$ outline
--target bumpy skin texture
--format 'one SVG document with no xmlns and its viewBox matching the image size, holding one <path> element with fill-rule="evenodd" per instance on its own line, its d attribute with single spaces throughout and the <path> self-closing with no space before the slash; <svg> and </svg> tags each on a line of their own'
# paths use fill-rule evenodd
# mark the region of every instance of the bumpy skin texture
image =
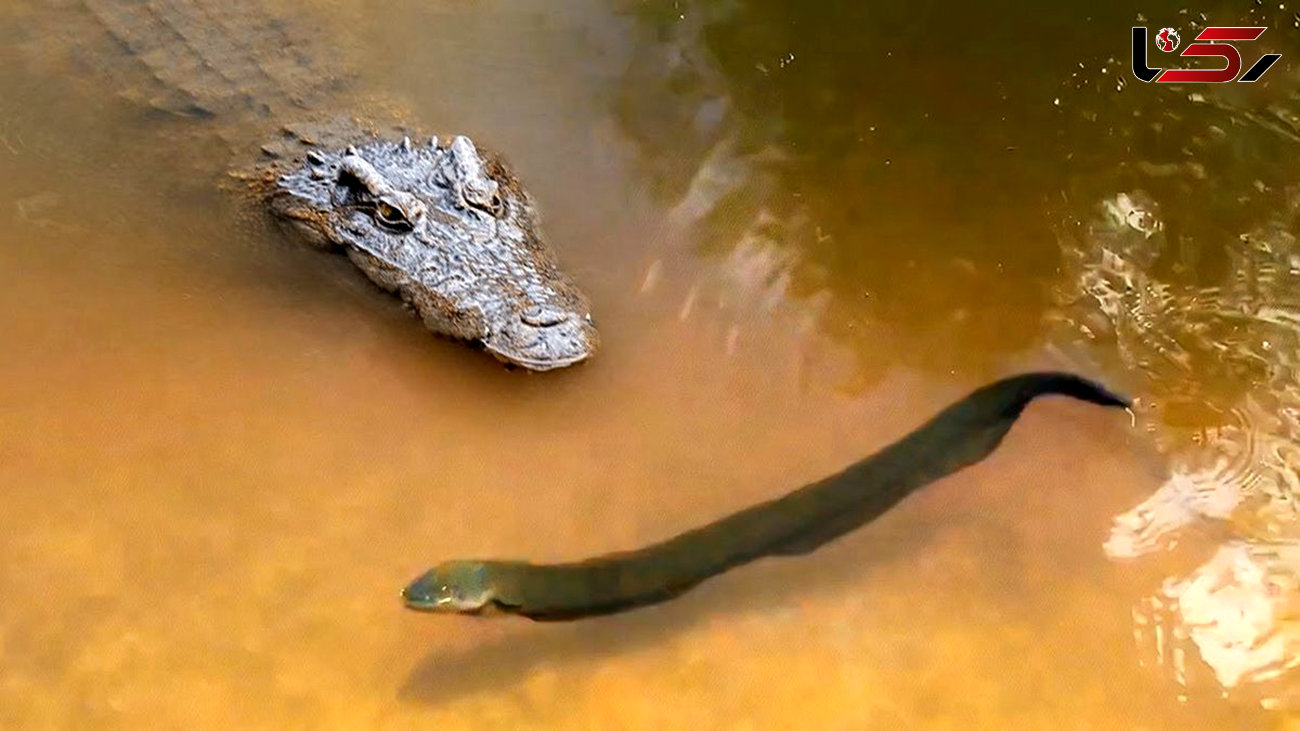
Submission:
<svg viewBox="0 0 1300 731">
<path fill-rule="evenodd" d="M 235 148 L 261 149 L 256 163 L 236 154 L 235 175 L 256 182 L 257 205 L 267 205 L 315 245 L 344 253 L 372 280 L 410 303 L 433 332 L 480 343 L 501 361 L 533 370 L 550 370 L 583 361 L 596 351 L 598 340 L 586 300 L 560 268 L 541 235 L 533 202 L 501 160 L 481 150 L 466 137 L 412 145 L 398 130 L 380 131 L 338 112 L 351 105 L 343 94 L 349 74 L 332 63 L 336 54 L 300 29 L 303 19 L 272 16 L 258 0 L 42 0 L 50 9 L 49 23 L 33 32 L 32 59 L 66 55 L 76 73 L 101 74 L 105 83 L 145 106 L 214 133 Z"/>
<path fill-rule="evenodd" d="M 316 145 L 302 156 L 302 164 L 277 177 L 271 196 L 272 210 L 318 247 L 341 249 L 374 282 L 411 303 L 431 331 L 480 343 L 499 360 L 533 370 L 547 370 L 571 365 L 592 356 L 599 343 L 586 300 L 560 268 L 541 236 L 533 202 L 501 160 L 479 149 L 468 137 L 456 136 L 448 143 L 375 140 L 341 148 Z"/>
</svg>

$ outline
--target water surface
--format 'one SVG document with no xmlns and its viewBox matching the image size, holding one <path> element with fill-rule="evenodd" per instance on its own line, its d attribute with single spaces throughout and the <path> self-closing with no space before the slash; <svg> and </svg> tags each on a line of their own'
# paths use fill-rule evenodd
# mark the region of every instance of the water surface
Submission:
<svg viewBox="0 0 1300 731">
<path fill-rule="evenodd" d="M 1026 366 L 1078 367 L 1142 390 L 1141 372 L 1061 353 L 1073 340 L 1052 333 L 1055 291 L 1070 284 L 1061 227 L 1126 188 L 1133 144 L 1119 141 L 1137 103 L 1101 95 L 1126 56 L 1131 10 L 1078 3 L 1030 17 L 1015 5 L 722 3 L 391 2 L 382 13 L 356 0 L 271 3 L 279 13 L 311 17 L 366 91 L 391 95 L 430 130 L 465 132 L 507 154 L 543 209 L 547 234 L 593 301 L 605 347 L 591 364 L 545 377 L 502 370 L 481 353 L 435 338 L 343 261 L 296 245 L 215 185 L 208 138 L 31 59 L 28 24 L 49 11 L 27 0 L 0 13 L 8 43 L 0 70 L 0 300 L 0 550 L 1 725 L 17 727 L 405 727 L 485 728 L 1236 727 L 1295 722 L 1225 689 L 1192 654 L 1177 678 L 1163 656 L 1134 641 L 1133 604 L 1207 558 L 1224 537 L 1211 531 L 1183 537 L 1183 552 L 1117 565 L 1101 550 L 1115 516 L 1147 497 L 1166 476 L 1149 438 L 1112 413 L 1058 400 L 1035 405 L 993 458 L 916 496 L 882 519 L 808 558 L 748 566 L 667 605 L 570 626 L 433 617 L 404 611 L 397 590 L 431 562 L 465 554 L 560 560 L 643 545 L 793 488 L 880 448 L 977 383 Z M 1286 175 L 1237 150 L 1270 185 Z"/>
</svg>

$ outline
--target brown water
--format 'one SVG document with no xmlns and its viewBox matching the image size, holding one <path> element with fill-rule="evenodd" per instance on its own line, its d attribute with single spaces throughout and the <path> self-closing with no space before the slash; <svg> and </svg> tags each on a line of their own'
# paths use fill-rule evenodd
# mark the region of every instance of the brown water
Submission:
<svg viewBox="0 0 1300 731">
<path fill-rule="evenodd" d="M 27 71 L 10 43 L 0 80 L 0 343 L 0 726 L 7 727 L 527 728 L 1250 727 L 1297 724 L 1205 685 L 1179 686 L 1134 645 L 1130 607 L 1169 566 L 1110 564 L 1100 549 L 1111 517 L 1149 494 L 1162 475 L 1122 416 L 1055 399 L 1034 405 L 994 457 L 919 494 L 882 519 L 808 558 L 757 564 L 713 581 L 671 604 L 569 626 L 428 616 L 404 611 L 396 592 L 426 565 L 451 556 L 496 555 L 556 560 L 639 546 L 796 487 L 884 446 L 974 384 L 1014 368 L 1048 364 L 1042 321 L 1059 256 L 1049 201 L 1092 171 L 1121 166 L 1125 150 L 1097 144 L 1082 168 L 1061 167 L 1079 125 L 1053 104 L 1082 54 L 1125 56 L 1132 11 L 1081 3 L 1033 20 L 999 4 L 956 10 L 916 6 L 678 3 L 673 14 L 603 2 L 394 2 L 380 15 L 359 0 L 276 3 L 315 16 L 373 88 L 396 95 L 428 126 L 468 132 L 507 153 L 544 209 L 548 234 L 591 297 L 606 344 L 595 361 L 546 377 L 504 371 L 467 347 L 434 339 L 340 259 L 310 252 L 241 215 L 150 122 L 114 98 Z M 801 219 L 815 236 L 771 247 Z"/>
</svg>

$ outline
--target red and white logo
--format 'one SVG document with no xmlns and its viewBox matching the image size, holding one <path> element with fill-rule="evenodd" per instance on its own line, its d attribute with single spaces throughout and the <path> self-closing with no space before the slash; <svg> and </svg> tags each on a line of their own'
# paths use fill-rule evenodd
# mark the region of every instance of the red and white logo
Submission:
<svg viewBox="0 0 1300 731">
<path fill-rule="evenodd" d="M 1178 56 L 1183 57 L 1214 57 L 1223 59 L 1223 68 L 1167 69 L 1147 67 L 1147 27 L 1133 26 L 1132 31 L 1132 71 L 1138 79 L 1145 82 L 1155 81 L 1161 83 L 1195 83 L 1256 82 L 1282 55 L 1275 53 L 1264 54 L 1242 75 L 1242 56 L 1232 41 L 1255 41 L 1266 31 L 1267 27 L 1205 27 Z M 1162 52 L 1173 52 L 1181 42 L 1177 31 L 1172 28 L 1161 28 L 1154 39 L 1157 46 Z"/>
<path fill-rule="evenodd" d="M 1175 29 L 1166 27 L 1161 29 L 1156 36 L 1155 42 L 1159 50 L 1166 52 L 1171 52 L 1177 49 L 1180 43 L 1180 39 L 1179 35 Z"/>
</svg>

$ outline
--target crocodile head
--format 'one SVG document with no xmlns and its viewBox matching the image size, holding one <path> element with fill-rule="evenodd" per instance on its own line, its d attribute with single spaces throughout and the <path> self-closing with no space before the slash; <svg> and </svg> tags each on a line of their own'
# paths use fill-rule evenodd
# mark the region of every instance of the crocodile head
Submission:
<svg viewBox="0 0 1300 731">
<path fill-rule="evenodd" d="M 370 139 L 356 145 L 334 148 L 317 144 L 275 178 L 271 209 L 315 246 L 343 251 L 372 280 L 412 305 L 432 332 L 480 343 L 499 360 L 533 370 L 551 370 L 586 360 L 597 349 L 598 339 L 586 299 L 559 268 L 554 255 L 541 236 L 533 201 L 500 159 L 481 150 L 468 138 L 459 135 L 446 144 Z"/>
</svg>

